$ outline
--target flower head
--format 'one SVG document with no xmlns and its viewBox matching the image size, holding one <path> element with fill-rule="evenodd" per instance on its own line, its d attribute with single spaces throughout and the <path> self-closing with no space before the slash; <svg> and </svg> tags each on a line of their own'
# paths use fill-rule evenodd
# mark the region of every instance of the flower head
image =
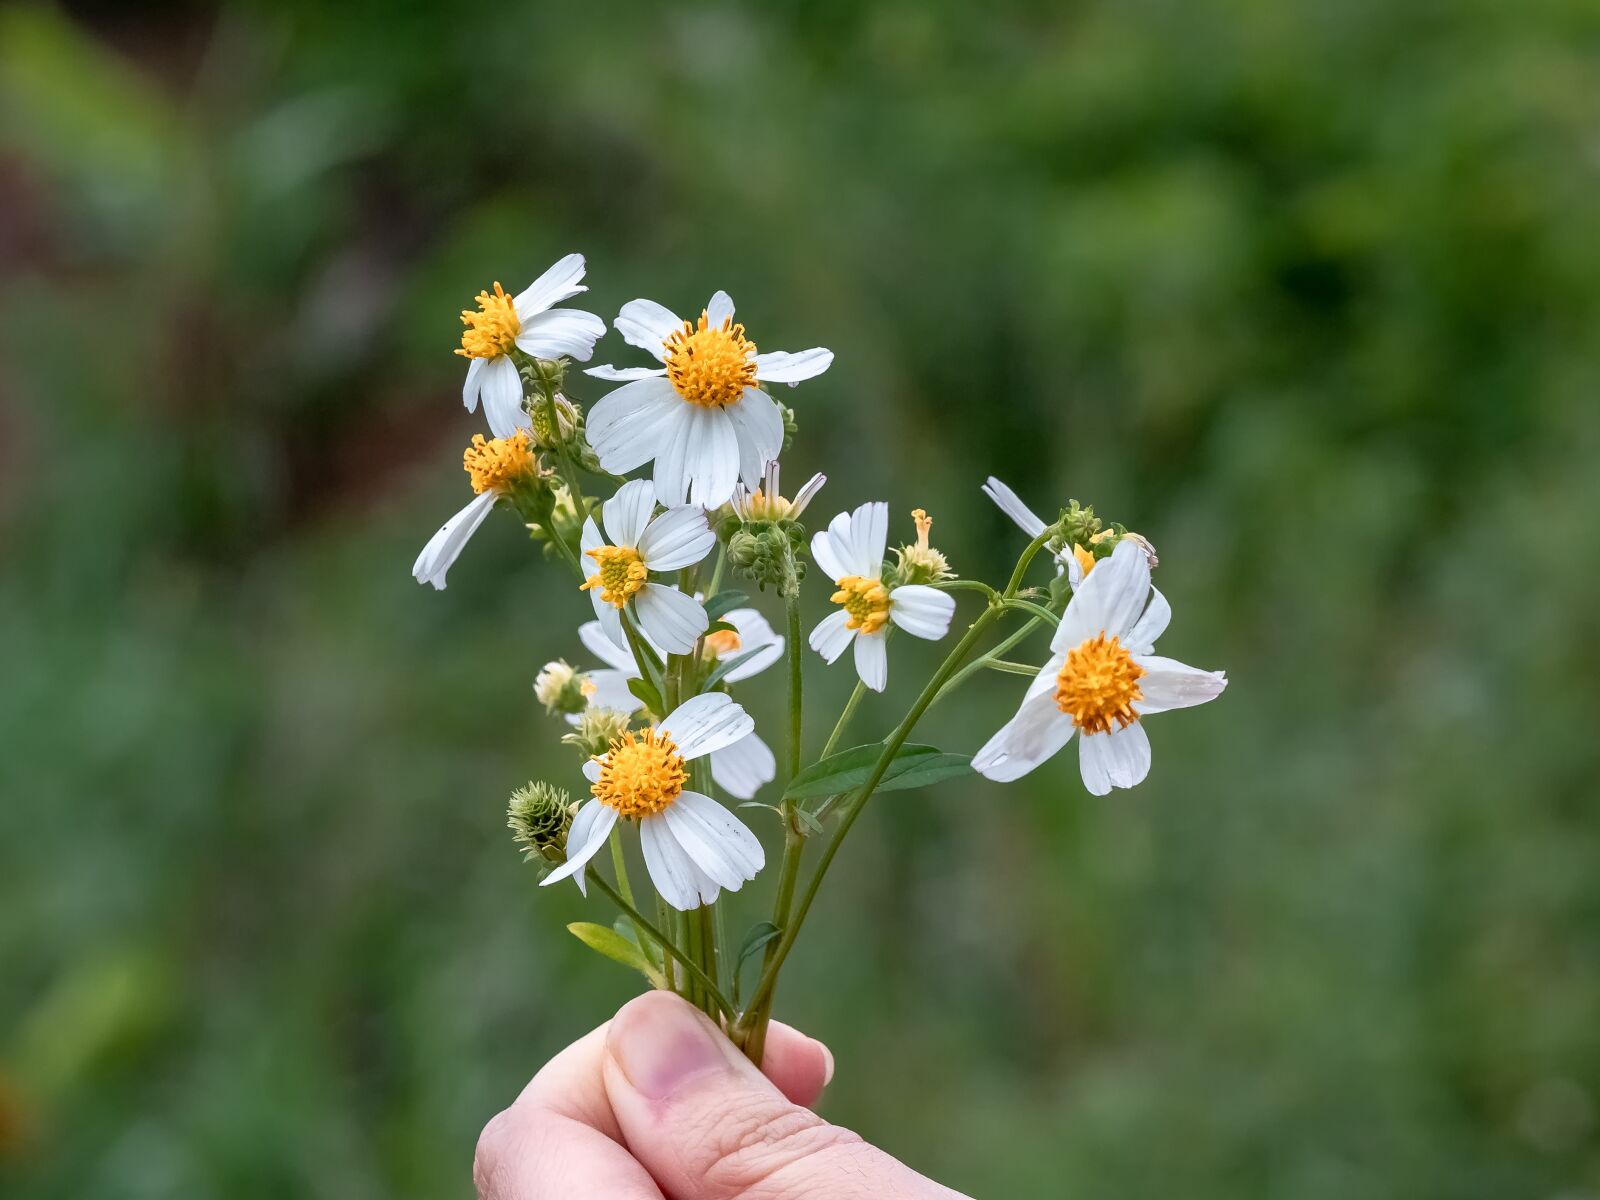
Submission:
<svg viewBox="0 0 1600 1200">
<path fill-rule="evenodd" d="M 832 352 L 820 347 L 794 354 L 782 352 L 760 353 L 734 318 L 734 304 L 725 292 L 717 292 L 696 319 L 686 321 L 654 301 L 639 299 L 624 305 L 614 325 L 628 343 L 651 353 L 662 365 L 658 368 L 593 367 L 590 376 L 627 382 L 594 405 L 587 420 L 587 434 L 604 470 L 624 475 L 654 460 L 654 481 L 663 504 L 692 503 L 714 509 L 729 500 L 740 478 L 752 489 L 759 487 L 764 464 L 776 459 L 784 443 L 784 417 L 760 384 L 795 383 L 823 373 L 832 362 Z"/>
<path fill-rule="evenodd" d="M 1081 507 L 1075 499 L 1062 511 L 1056 522 L 1049 525 L 1038 516 L 1003 482 L 991 475 L 981 489 L 1032 539 L 1049 530 L 1051 535 L 1047 545 L 1074 591 L 1098 563 L 1110 555 L 1118 543 L 1125 539 L 1133 540 L 1145 553 L 1152 569 L 1159 564 L 1155 549 L 1147 539 L 1118 525 L 1104 528 L 1091 507 Z"/>
<path fill-rule="evenodd" d="M 575 715 L 584 711 L 596 689 L 591 680 L 563 660 L 556 660 L 546 664 L 537 675 L 534 685 L 535 697 L 547 712 Z"/>
<path fill-rule="evenodd" d="M 470 360 L 462 400 L 468 411 L 475 411 L 481 398 L 489 427 L 497 438 L 508 438 L 520 427 L 529 427 L 530 420 L 523 407 L 523 387 L 512 353 L 515 349 L 535 358 L 550 359 L 565 357 L 588 362 L 596 340 L 606 332 L 600 317 L 580 310 L 554 308 L 557 303 L 588 290 L 581 282 L 586 268 L 582 254 L 568 254 L 513 298 L 496 281 L 493 292 L 481 291 L 476 298 L 476 310 L 462 310 L 463 332 L 457 354 Z"/>
<path fill-rule="evenodd" d="M 933 522 L 924 509 L 918 508 L 911 513 L 917 533 L 916 543 L 899 547 L 896 551 L 897 561 L 895 572 L 896 578 L 903 583 L 933 583 L 956 577 L 944 554 L 930 545 L 929 538 Z"/>
<path fill-rule="evenodd" d="M 544 885 L 571 876 L 582 886 L 585 867 L 605 844 L 618 820 L 626 819 L 638 822 L 645 864 L 657 891 L 672 906 L 685 911 L 713 901 L 722 890 L 737 891 L 764 866 L 764 851 L 755 836 L 718 802 L 689 787 L 689 762 L 745 740 L 753 729 L 753 720 L 725 694 L 712 692 L 691 697 L 651 729 L 624 734 L 584 767 L 593 797 L 578 811 L 567 839 L 567 861 L 543 881 Z"/>
<path fill-rule="evenodd" d="M 946 634 L 956 606 L 951 595 L 924 584 L 884 581 L 883 571 L 887 537 L 888 507 L 884 502 L 869 502 L 848 513 L 838 513 L 827 529 L 814 535 L 811 545 L 814 561 L 834 580 L 838 590 L 830 597 L 840 608 L 814 627 L 808 643 L 831 664 L 854 642 L 857 674 L 869 688 L 881 692 L 887 683 L 886 637 L 891 624 L 919 638 L 937 640 Z"/>
<path fill-rule="evenodd" d="M 731 507 L 741 521 L 747 523 L 796 521 L 826 481 L 826 476 L 819 473 L 813 475 L 790 500 L 780 494 L 780 468 L 776 459 L 765 464 L 761 482 L 753 490 L 742 482 L 736 484 L 731 500 Z"/>
<path fill-rule="evenodd" d="M 414 562 L 413 577 L 440 590 L 446 586 L 446 574 L 498 499 L 527 500 L 548 484 L 548 475 L 540 466 L 526 432 L 515 428 L 505 438 L 486 439 L 476 434 L 463 454 L 463 466 L 476 497 L 448 521 L 430 539 Z"/>
<path fill-rule="evenodd" d="M 1213 699 L 1226 688 L 1226 674 L 1201 670 L 1154 654 L 1154 643 L 1169 622 L 1172 611 L 1161 593 L 1150 585 L 1150 563 L 1141 542 L 1126 536 L 1075 591 L 1051 643 L 1052 655 L 1029 687 L 1015 716 L 973 757 L 973 768 L 990 779 L 1009 782 L 1037 768 L 1080 732 L 1080 769 L 1086 788 L 1096 796 L 1141 783 L 1150 768 L 1150 747 L 1142 718 L 1170 709 L 1193 706 Z"/>
<path fill-rule="evenodd" d="M 649 580 L 650 573 L 676 570 L 700 562 L 716 543 L 704 511 L 694 506 L 675 506 L 655 516 L 656 492 L 649 480 L 635 480 L 623 485 L 600 510 L 608 542 L 591 516 L 585 522 L 580 541 L 588 576 L 581 588 L 588 591 L 603 630 L 618 647 L 627 645 L 620 611 L 631 604 L 645 633 L 664 649 L 677 654 L 689 653 L 710 623 L 702 606 L 675 587 Z"/>
</svg>

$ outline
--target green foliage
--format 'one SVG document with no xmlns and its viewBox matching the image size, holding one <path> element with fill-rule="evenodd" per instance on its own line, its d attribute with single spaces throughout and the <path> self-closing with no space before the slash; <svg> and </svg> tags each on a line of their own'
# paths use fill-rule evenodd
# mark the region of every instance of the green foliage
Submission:
<svg viewBox="0 0 1600 1200">
<path fill-rule="evenodd" d="M 780 1017 L 830 1042 L 840 1066 L 826 1112 L 950 1184 L 979 1195 L 1359 1198 L 1595 1196 L 1600 1176 L 1600 826 L 1594 815 L 1600 668 L 1600 272 L 1594 86 L 1600 14 L 1591 2 L 950 3 L 507 6 L 474 20 L 445 5 L 288 3 L 204 6 L 8 5 L 0 28 L 0 1111 L 0 1192 L 7 1196 L 465 1197 L 475 1135 L 547 1056 L 612 1013 L 632 983 L 558 928 L 596 913 L 569 887 L 541 889 L 505 845 L 503 798 L 529 776 L 583 784 L 528 687 L 591 606 L 498 510 L 437 594 L 406 573 L 426 537 L 470 498 L 459 454 L 482 420 L 459 409 L 458 311 L 495 278 L 515 287 L 570 249 L 589 253 L 594 312 L 644 294 L 687 312 L 724 286 L 762 350 L 831 346 L 836 367 L 791 394 L 800 422 L 785 473 L 829 473 L 808 523 L 872 498 L 927 508 L 963 577 L 995 578 L 1023 539 L 977 492 L 992 471 L 1047 517 L 1074 495 L 1151 538 L 1175 617 L 1161 650 L 1232 677 L 1219 702 L 1153 723 L 1154 773 L 1135 793 L 1085 797 L 1071 756 L 1009 787 L 968 780 L 873 804 L 859 822 L 785 976 Z M 916 735 L 969 752 L 1016 706 L 1025 680 L 983 672 Z M 926 677 L 939 649 L 895 638 L 888 696 L 864 703 L 853 736 L 874 738 Z M 852 680 L 809 663 L 807 742 L 819 745 Z M 610 387 L 572 371 L 565 387 L 585 407 Z M 612 335 L 599 361 L 644 361 Z M 755 715 L 776 744 L 778 701 Z M 806 627 L 825 610 L 809 580 Z M 735 904 L 735 930 L 767 914 Z"/>
<path fill-rule="evenodd" d="M 784 797 L 793 800 L 805 800 L 852 792 L 864 786 L 872 775 L 884 749 L 880 743 L 850 747 L 803 768 L 785 788 Z M 875 793 L 918 788 L 953 779 L 972 776 L 971 755 L 944 753 L 931 746 L 908 743 L 900 747 L 875 789 Z"/>
</svg>

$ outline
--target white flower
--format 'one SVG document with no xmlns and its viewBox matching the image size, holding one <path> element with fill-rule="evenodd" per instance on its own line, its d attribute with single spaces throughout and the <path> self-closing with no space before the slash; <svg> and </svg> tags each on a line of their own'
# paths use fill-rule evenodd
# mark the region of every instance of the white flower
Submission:
<svg viewBox="0 0 1600 1200">
<path fill-rule="evenodd" d="M 628 343 L 645 350 L 664 365 L 660 368 L 597 366 L 586 372 L 599 378 L 630 381 L 595 403 L 587 417 L 586 432 L 603 468 L 624 475 L 653 460 L 655 485 L 663 504 L 692 503 L 714 509 L 729 500 L 740 477 L 752 488 L 759 486 L 764 464 L 777 458 L 785 436 L 780 408 L 757 384 L 794 383 L 822 374 L 832 362 L 832 352 L 822 348 L 760 354 L 733 320 L 734 305 L 727 293 L 718 291 L 695 322 L 686 321 L 654 301 L 637 299 L 623 306 L 614 325 Z"/>
<path fill-rule="evenodd" d="M 1022 502 L 1013 490 L 991 475 L 982 487 L 983 492 L 1031 538 L 1035 538 L 1047 528 L 1047 524 Z M 1054 553 L 1059 573 L 1066 572 L 1071 589 L 1075 592 L 1098 562 L 1090 548 L 1082 545 L 1063 545 Z M 1155 550 L 1147 538 L 1130 531 L 1122 536 L 1136 542 L 1144 551 L 1152 568 L 1158 563 Z M 1091 545 L 1113 536 L 1115 532 L 1106 528 L 1089 538 Z"/>
<path fill-rule="evenodd" d="M 1205 703 L 1220 694 L 1227 684 L 1225 673 L 1204 671 L 1154 654 L 1154 643 L 1171 619 L 1170 605 L 1151 584 L 1148 557 L 1137 542 L 1125 538 L 1074 593 L 1052 640 L 1051 656 L 1029 688 L 1015 716 L 973 757 L 973 768 L 992 780 L 1009 781 L 1022 777 L 1058 752 L 1081 729 L 1080 768 L 1086 789 L 1096 796 L 1140 783 L 1148 773 L 1151 753 L 1142 718 L 1151 714 Z"/>
<path fill-rule="evenodd" d="M 744 608 L 729 611 L 721 619 L 734 626 L 734 631 L 720 631 L 706 636 L 704 653 L 710 661 L 737 657 L 741 660 L 722 677 L 724 682 L 737 683 L 762 671 L 782 657 L 787 642 L 756 609 Z M 629 682 L 641 676 L 631 652 L 622 649 L 610 640 L 596 620 L 581 625 L 578 636 L 586 648 L 606 666 L 586 673 L 593 690 L 589 696 L 590 707 L 633 713 L 644 705 L 629 689 Z M 770 748 L 753 729 L 744 739 L 710 754 L 713 782 L 739 800 L 751 799 L 760 787 L 776 778 L 776 760 Z"/>
<path fill-rule="evenodd" d="M 686 789 L 688 761 L 725 749 L 746 738 L 754 726 L 750 716 L 724 693 L 705 693 L 687 700 L 653 728 L 630 733 L 584 767 L 594 797 L 575 815 L 567 840 L 567 862 L 542 880 L 545 885 L 575 875 L 582 889 L 584 868 L 605 845 L 618 818 L 637 819 L 645 864 L 657 891 L 673 907 L 686 911 L 715 900 L 721 890 L 736 891 L 764 866 L 764 851 L 756 837 L 724 807 L 704 794 Z"/>
<path fill-rule="evenodd" d="M 649 572 L 672 571 L 699 563 L 717 542 L 703 510 L 693 506 L 670 507 L 655 517 L 656 491 L 649 480 L 635 480 L 623 485 L 603 506 L 602 515 L 609 545 L 591 516 L 585 520 L 580 544 L 590 575 L 581 588 L 590 592 L 597 618 L 608 637 L 619 646 L 627 645 L 620 612 L 631 599 L 641 627 L 658 646 L 671 653 L 688 654 L 709 623 L 703 606 L 674 586 L 649 581 Z"/>
<path fill-rule="evenodd" d="M 797 520 L 826 481 L 826 475 L 815 473 L 791 500 L 780 495 L 780 468 L 776 459 L 765 464 L 761 483 L 753 491 L 742 481 L 736 485 L 730 502 L 735 514 L 743 521 L 764 521 Z"/>
<path fill-rule="evenodd" d="M 522 406 L 523 385 L 510 353 L 514 347 L 535 358 L 556 359 L 564 356 L 585 362 L 591 358 L 595 341 L 605 333 L 604 321 L 594 314 L 578 310 L 553 308 L 557 303 L 588 290 L 581 282 L 586 270 L 584 257 L 577 253 L 566 255 L 515 297 L 509 296 L 497 281 L 493 293 L 480 292 L 477 298 L 478 311 L 464 310 L 461 315 L 465 328 L 458 354 L 471 360 L 463 388 L 463 401 L 468 411 L 475 411 L 481 396 L 488 425 L 497 438 L 509 438 L 517 428 L 531 426 Z"/>
<path fill-rule="evenodd" d="M 952 596 L 923 584 L 885 585 L 882 581 L 883 560 L 887 544 L 888 507 L 885 502 L 868 502 L 848 514 L 840 512 L 825 530 L 814 535 L 811 545 L 814 562 L 833 579 L 839 588 L 830 598 L 842 607 L 819 623 L 810 634 L 809 645 L 832 664 L 854 640 L 857 674 L 870 689 L 882 692 L 887 682 L 886 639 L 890 623 L 921 639 L 936 640 L 945 636 L 956 607 Z"/>
<path fill-rule="evenodd" d="M 446 573 L 499 498 L 509 496 L 519 488 L 536 485 L 539 481 L 539 468 L 526 431 L 514 430 L 510 436 L 486 441 L 481 434 L 475 436 L 463 456 L 463 463 L 477 496 L 434 533 L 413 564 L 413 577 L 442 591 L 446 585 Z"/>
</svg>

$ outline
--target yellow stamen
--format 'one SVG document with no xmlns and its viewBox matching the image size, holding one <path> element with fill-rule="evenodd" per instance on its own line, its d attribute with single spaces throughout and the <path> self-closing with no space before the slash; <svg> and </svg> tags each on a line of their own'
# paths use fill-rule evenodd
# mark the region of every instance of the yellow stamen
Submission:
<svg viewBox="0 0 1600 1200">
<path fill-rule="evenodd" d="M 929 536 L 933 522 L 924 509 L 918 508 L 913 510 L 911 514 L 917 531 L 917 546 L 925 552 L 929 547 Z"/>
<path fill-rule="evenodd" d="M 838 580 L 838 589 L 829 599 L 842 606 L 850 616 L 845 625 L 850 629 L 858 629 L 867 634 L 877 633 L 888 622 L 890 605 L 889 592 L 879 580 L 855 576 L 848 576 Z"/>
<path fill-rule="evenodd" d="M 677 393 L 686 402 L 708 408 L 724 407 L 739 401 L 746 387 L 756 386 L 755 344 L 745 339 L 743 325 L 733 324 L 731 315 L 718 326 L 710 326 L 708 314 L 702 312 L 697 324 L 685 321 L 683 328 L 668 338 L 665 344 L 667 376 Z"/>
<path fill-rule="evenodd" d="M 1092 551 L 1080 545 L 1074 545 L 1071 550 L 1084 578 L 1092 571 L 1099 561 L 1094 555 Z M 1090 539 L 1090 546 L 1095 545 L 1114 535 L 1114 531 L 1107 529 L 1094 534 Z"/>
<path fill-rule="evenodd" d="M 710 657 L 721 657 L 738 651 L 741 647 L 741 638 L 735 630 L 725 629 L 708 634 L 704 640 L 705 653 Z"/>
<path fill-rule="evenodd" d="M 580 590 L 601 589 L 601 599 L 619 609 L 644 586 L 647 579 L 647 568 L 637 550 L 631 547 L 605 545 L 585 552 L 598 563 L 599 570 L 580 585 Z"/>
<path fill-rule="evenodd" d="M 474 492 L 480 494 L 491 490 L 501 494 L 508 492 L 518 483 L 538 475 L 538 466 L 527 433 L 519 429 L 511 438 L 486 440 L 482 434 L 474 435 L 471 445 L 463 452 L 463 465 L 469 476 Z"/>
<path fill-rule="evenodd" d="M 1124 728 L 1140 719 L 1132 704 L 1144 698 L 1137 681 L 1146 674 L 1115 635 L 1109 638 L 1102 633 L 1069 651 L 1057 677 L 1055 700 L 1059 709 L 1071 717 L 1076 727 L 1087 734 L 1110 732 L 1113 720 Z"/>
<path fill-rule="evenodd" d="M 625 734 L 611 742 L 607 756 L 600 760 L 600 774 L 591 787 L 593 796 L 625 817 L 648 817 L 661 813 L 679 797 L 688 778 L 685 762 L 671 738 L 653 728 Z"/>
<path fill-rule="evenodd" d="M 489 359 L 509 354 L 522 327 L 512 299 L 496 281 L 493 294 L 481 291 L 476 298 L 479 311 L 463 310 L 460 314 L 465 329 L 461 338 L 461 347 L 454 352 L 463 357 Z"/>
</svg>

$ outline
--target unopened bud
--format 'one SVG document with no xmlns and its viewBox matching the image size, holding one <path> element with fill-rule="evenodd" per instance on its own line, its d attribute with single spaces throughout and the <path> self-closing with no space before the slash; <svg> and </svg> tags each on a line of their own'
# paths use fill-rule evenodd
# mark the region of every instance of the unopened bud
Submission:
<svg viewBox="0 0 1600 1200">
<path fill-rule="evenodd" d="M 603 708 L 586 708 L 573 729 L 561 738 L 562 743 L 576 747 L 585 759 L 603 754 L 610 748 L 612 742 L 623 736 L 629 730 L 630 714 Z"/>
<path fill-rule="evenodd" d="M 536 698 L 548 713 L 559 713 L 573 715 L 583 712 L 594 689 L 594 685 L 589 679 L 563 660 L 556 660 L 546 664 L 535 679 L 534 688 Z"/>
<path fill-rule="evenodd" d="M 514 842 L 523 849 L 525 861 L 540 859 L 550 863 L 564 862 L 567 837 L 577 807 L 566 791 L 543 782 L 531 782 L 512 793 L 507 812 L 507 825 L 513 832 Z"/>
<path fill-rule="evenodd" d="M 529 402 L 529 414 L 533 436 L 536 444 L 543 449 L 554 449 L 571 441 L 579 426 L 579 414 L 573 403 L 558 392 L 554 397 L 555 420 L 552 424 L 551 413 L 552 402 L 537 394 Z"/>
</svg>

